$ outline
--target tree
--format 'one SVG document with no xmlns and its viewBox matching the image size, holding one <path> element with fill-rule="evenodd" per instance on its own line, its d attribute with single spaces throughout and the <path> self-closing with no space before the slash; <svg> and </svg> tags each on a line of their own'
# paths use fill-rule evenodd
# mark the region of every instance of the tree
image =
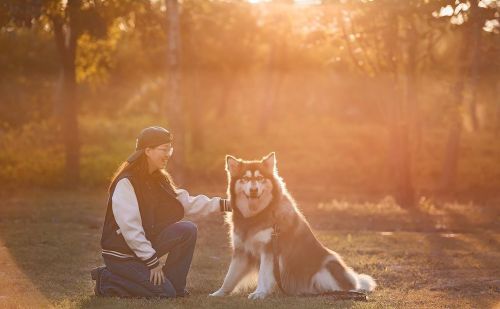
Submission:
<svg viewBox="0 0 500 309">
<path fill-rule="evenodd" d="M 350 58 L 359 72 L 380 78 L 383 73 L 389 73 L 395 96 L 385 104 L 389 132 L 391 169 L 395 182 L 395 196 L 401 205 L 412 205 L 414 201 L 414 187 L 412 179 L 412 149 L 418 149 L 420 134 L 418 88 L 418 71 L 433 64 L 432 45 L 442 32 L 449 31 L 450 24 L 439 22 L 438 17 L 450 17 L 450 21 L 463 36 L 456 64 L 458 75 L 454 90 L 454 108 L 450 113 L 451 123 L 447 141 L 441 182 L 444 190 L 453 189 L 459 155 L 460 129 L 459 109 L 464 100 L 464 89 L 467 85 L 466 80 L 470 79 L 471 97 L 469 112 L 473 128 L 477 128 L 477 120 L 475 102 L 478 82 L 481 30 L 487 21 L 495 17 L 495 3 L 479 0 L 471 3 L 447 0 L 429 2 L 420 0 L 403 1 L 391 0 L 380 0 L 361 3 L 345 3 L 339 15 L 338 20 Z"/>
<path fill-rule="evenodd" d="M 179 4 L 177 0 L 165 0 L 167 9 L 168 31 L 168 65 L 167 76 L 168 80 L 167 113 L 167 117 L 171 129 L 175 135 L 176 157 L 173 166 L 175 170 L 177 182 L 182 184 L 184 180 L 185 138 L 186 138 L 185 123 L 185 114 L 183 108 L 181 92 L 181 62 L 180 58 L 181 54 L 180 21 Z"/>
<path fill-rule="evenodd" d="M 435 4 L 428 4 L 424 1 L 416 0 L 408 1 L 386 0 L 361 3 L 347 3 L 341 6 L 338 13 L 337 21 L 344 40 L 348 55 L 355 68 L 361 73 L 387 82 L 394 95 L 386 100 L 384 108 L 386 122 L 388 130 L 389 152 L 389 165 L 394 185 L 394 194 L 399 204 L 410 207 L 414 205 L 415 199 L 415 191 L 412 174 L 412 137 L 419 136 L 419 111 L 417 71 L 425 59 L 426 46 L 418 42 L 429 42 L 429 36 L 432 32 L 432 28 L 428 24 Z"/>
<path fill-rule="evenodd" d="M 474 131 L 478 129 L 478 124 L 476 106 L 477 91 L 479 80 L 480 65 L 481 39 L 484 34 L 482 33 L 488 20 L 495 18 L 495 4 L 492 2 L 488 4 L 484 1 L 479 0 L 470 2 L 450 2 L 442 6 L 439 12 L 435 12 L 434 16 L 445 20 L 455 30 L 460 32 L 461 38 L 461 44 L 457 55 L 456 68 L 457 75 L 453 92 L 454 108 L 451 112 L 452 116 L 447 139 L 444 150 L 440 189 L 444 192 L 453 192 L 455 189 L 456 176 L 458 167 L 461 133 L 462 129 L 460 111 L 461 107 L 467 103 L 466 100 L 465 90 L 469 87 L 470 93 L 468 105 L 469 117 L 471 121 L 471 127 Z M 495 28 L 490 31 L 494 32 Z"/>
<path fill-rule="evenodd" d="M 61 125 L 62 139 L 65 151 L 65 183 L 70 186 L 76 185 L 79 181 L 80 169 L 80 135 L 78 121 L 78 115 L 79 103 L 77 90 L 76 67 L 76 59 L 79 38 L 86 33 L 96 38 L 102 38 L 106 36 L 108 27 L 117 16 L 117 14 L 123 14 L 127 12 L 128 1 L 119 2 L 103 0 L 94 1 L 82 0 L 70 0 L 66 1 L 54 0 L 6 0 L 0 8 L 0 27 L 47 27 L 51 29 L 59 56 L 61 77 L 61 85 L 57 105 L 57 114 Z"/>
</svg>

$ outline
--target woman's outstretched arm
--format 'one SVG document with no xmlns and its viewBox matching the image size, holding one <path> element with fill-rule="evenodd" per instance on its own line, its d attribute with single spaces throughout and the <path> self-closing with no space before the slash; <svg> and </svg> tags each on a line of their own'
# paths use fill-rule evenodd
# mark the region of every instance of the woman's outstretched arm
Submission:
<svg viewBox="0 0 500 309">
<path fill-rule="evenodd" d="M 205 216 L 215 212 L 226 212 L 231 211 L 229 200 L 218 197 L 210 198 L 204 195 L 190 196 L 186 190 L 180 189 L 176 189 L 177 199 L 183 206 L 186 215 Z"/>
</svg>

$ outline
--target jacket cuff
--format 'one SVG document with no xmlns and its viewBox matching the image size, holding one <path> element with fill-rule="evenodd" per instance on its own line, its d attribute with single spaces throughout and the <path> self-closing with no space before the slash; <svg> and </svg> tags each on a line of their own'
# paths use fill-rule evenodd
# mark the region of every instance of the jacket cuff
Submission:
<svg viewBox="0 0 500 309">
<path fill-rule="evenodd" d="M 229 200 L 220 198 L 222 199 L 219 200 L 220 210 L 222 212 L 232 212 L 232 208 L 231 208 Z"/>
<path fill-rule="evenodd" d="M 159 264 L 159 259 L 156 253 L 152 256 L 152 257 L 148 259 L 143 261 L 149 269 L 151 269 L 156 268 Z"/>
</svg>

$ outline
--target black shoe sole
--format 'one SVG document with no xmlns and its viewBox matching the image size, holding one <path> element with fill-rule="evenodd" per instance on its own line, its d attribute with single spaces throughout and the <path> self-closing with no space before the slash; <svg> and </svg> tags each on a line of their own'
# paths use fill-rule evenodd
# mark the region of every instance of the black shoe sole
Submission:
<svg viewBox="0 0 500 309">
<path fill-rule="evenodd" d="M 95 287 L 94 288 L 94 292 L 96 296 L 101 296 L 102 294 L 100 291 L 100 278 L 102 270 L 106 267 L 100 266 L 102 267 L 97 267 L 92 270 L 91 271 L 91 276 L 92 280 L 96 281 Z"/>
<path fill-rule="evenodd" d="M 92 280 L 97 281 L 99 278 L 100 272 L 100 268 L 96 268 L 91 271 L 91 276 Z"/>
</svg>

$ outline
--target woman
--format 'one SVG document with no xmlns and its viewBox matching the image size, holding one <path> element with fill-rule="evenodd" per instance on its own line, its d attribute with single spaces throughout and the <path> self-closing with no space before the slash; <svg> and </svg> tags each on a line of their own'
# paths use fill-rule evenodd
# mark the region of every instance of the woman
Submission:
<svg viewBox="0 0 500 309">
<path fill-rule="evenodd" d="M 95 295 L 130 297 L 155 297 L 166 298 L 186 296 L 186 279 L 192 259 L 196 239 L 197 229 L 194 223 L 180 220 L 186 215 L 206 215 L 214 212 L 229 211 L 229 203 L 224 199 L 217 197 L 211 199 L 203 195 L 192 197 L 187 191 L 175 188 L 165 167 L 173 152 L 172 136 L 166 129 L 159 127 L 148 127 L 141 132 L 136 142 L 136 150 L 118 169 L 110 184 L 107 210 L 101 239 L 102 255 L 106 266 L 94 269 L 91 273 L 96 282 Z M 168 253 L 165 265 L 160 265 L 159 258 Z"/>
</svg>

